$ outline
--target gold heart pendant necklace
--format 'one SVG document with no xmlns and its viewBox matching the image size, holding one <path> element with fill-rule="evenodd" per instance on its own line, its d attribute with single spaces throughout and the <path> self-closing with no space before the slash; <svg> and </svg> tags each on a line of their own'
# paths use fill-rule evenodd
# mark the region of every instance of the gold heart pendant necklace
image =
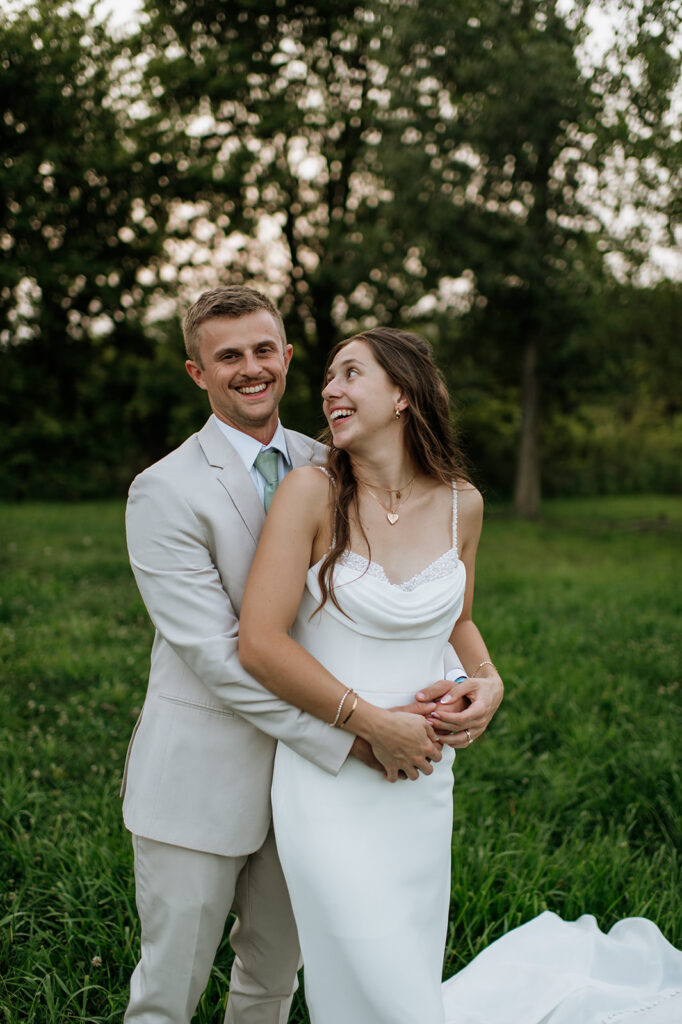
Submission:
<svg viewBox="0 0 682 1024">
<path fill-rule="evenodd" d="M 358 483 L 362 485 L 367 490 L 370 495 L 384 511 L 389 525 L 394 526 L 400 519 L 399 511 L 402 505 L 408 500 L 411 495 L 411 490 L 415 477 L 413 476 L 407 484 L 398 489 L 377 488 L 386 491 L 389 495 L 390 504 L 388 511 L 368 484 L 364 481 L 358 479 Z M 409 492 L 403 499 L 403 494 L 409 487 Z M 393 499 L 394 493 L 396 501 L 394 506 Z"/>
</svg>

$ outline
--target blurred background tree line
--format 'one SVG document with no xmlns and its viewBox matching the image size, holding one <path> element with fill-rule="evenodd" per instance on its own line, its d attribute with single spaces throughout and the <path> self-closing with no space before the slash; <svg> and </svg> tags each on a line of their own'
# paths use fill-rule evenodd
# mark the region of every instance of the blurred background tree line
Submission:
<svg viewBox="0 0 682 1024">
<path fill-rule="evenodd" d="M 674 250 L 680 210 L 681 8 L 679 0 L 556 3 L 551 0 L 167 0 L 146 0 L 138 22 L 118 33 L 74 0 L 6 3 L 0 16 L 2 119 L 0 245 L 0 497 L 77 499 L 123 494 L 134 473 L 175 446 L 206 419 L 205 398 L 185 376 L 179 316 L 203 288 L 244 281 L 265 289 L 281 307 L 295 351 L 284 408 L 285 421 L 314 434 L 320 426 L 319 387 L 326 352 L 337 339 L 376 323 L 405 326 L 430 338 L 454 396 L 458 425 L 478 482 L 490 496 L 513 499 L 517 513 L 534 516 L 544 495 L 680 490 L 682 287 Z M 591 44 L 590 18 L 607 15 L 608 39 L 598 50 Z"/>
</svg>

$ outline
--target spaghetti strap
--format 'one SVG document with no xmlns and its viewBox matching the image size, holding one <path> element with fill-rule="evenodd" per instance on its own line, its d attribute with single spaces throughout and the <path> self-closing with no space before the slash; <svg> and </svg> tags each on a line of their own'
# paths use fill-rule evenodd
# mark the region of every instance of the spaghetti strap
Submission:
<svg viewBox="0 0 682 1024">
<path fill-rule="evenodd" d="M 336 482 L 333 476 L 326 467 L 317 464 L 313 464 L 313 468 L 320 470 L 327 478 L 333 489 L 334 499 L 336 502 L 337 490 Z M 332 541 L 329 551 L 336 545 L 336 533 L 333 527 L 332 534 Z M 332 518 L 332 524 L 334 521 L 333 516 Z"/>
<path fill-rule="evenodd" d="M 457 553 L 459 556 L 458 545 L 457 516 L 458 510 L 458 503 L 456 482 L 452 481 L 452 488 L 453 499 L 452 508 L 452 547 Z"/>
</svg>

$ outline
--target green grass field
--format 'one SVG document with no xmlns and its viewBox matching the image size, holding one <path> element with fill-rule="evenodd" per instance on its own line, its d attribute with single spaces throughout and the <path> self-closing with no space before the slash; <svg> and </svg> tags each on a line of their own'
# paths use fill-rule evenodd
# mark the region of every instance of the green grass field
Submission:
<svg viewBox="0 0 682 1024">
<path fill-rule="evenodd" d="M 592 912 L 605 930 L 622 916 L 650 916 L 676 946 L 682 946 L 682 780 L 682 698 L 679 644 L 682 499 L 639 497 L 550 502 L 539 524 L 520 523 L 493 511 L 484 529 L 478 563 L 476 618 L 506 682 L 506 699 L 486 736 L 457 757 L 452 892 L 446 974 L 453 973 L 491 940 L 546 908 L 569 918 Z M 144 696 L 151 630 L 127 564 L 120 503 L 0 507 L 0 652 L 4 683 L 0 697 L 0 1022 L 114 1021 L 122 1018 L 138 943 L 129 842 L 121 823 L 118 790 L 127 741 Z M 225 942 L 195 1020 L 221 1023 L 231 959 Z M 308 1022 L 298 996 L 291 1022 Z"/>
</svg>

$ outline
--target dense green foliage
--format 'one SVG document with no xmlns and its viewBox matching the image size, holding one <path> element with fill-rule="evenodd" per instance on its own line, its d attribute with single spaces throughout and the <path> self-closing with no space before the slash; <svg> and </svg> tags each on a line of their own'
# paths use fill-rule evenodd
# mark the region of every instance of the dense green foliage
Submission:
<svg viewBox="0 0 682 1024">
<path fill-rule="evenodd" d="M 572 3 L 569 14 L 554 0 L 302 2 L 146 1 L 141 22 L 129 36 L 113 37 L 73 0 L 31 0 L 0 12 L 0 96 L 2 100 L 0 187 L 7 200 L 0 213 L 0 366 L 5 387 L 0 403 L 0 495 L 77 498 L 121 493 L 135 470 L 168 450 L 202 419 L 202 404 L 183 376 L 177 314 L 205 285 L 252 281 L 280 301 L 296 352 L 285 410 L 292 425 L 315 430 L 321 365 L 337 337 L 376 323 L 417 326 L 428 334 L 454 383 L 467 435 L 487 486 L 507 495 L 515 482 L 517 511 L 537 512 L 542 477 L 547 492 L 601 489 L 679 488 L 669 466 L 675 451 L 670 426 L 668 361 L 659 359 L 680 320 L 680 286 L 668 283 L 622 300 L 650 308 L 664 342 L 642 344 L 643 323 L 613 322 L 611 268 L 618 256 L 622 279 L 633 278 L 656 244 L 671 245 L 682 161 L 674 111 L 680 80 L 679 5 L 660 0 L 622 0 L 612 46 L 598 58 L 585 56 L 588 3 Z M 611 443 L 600 428 L 607 423 L 617 449 L 627 443 L 635 422 L 648 469 L 598 471 Z M 636 406 L 623 413 L 621 375 L 637 376 Z M 585 463 L 579 485 L 563 485 Z"/>
<path fill-rule="evenodd" d="M 676 946 L 682 946 L 680 904 L 682 692 L 676 631 L 682 609 L 673 552 L 682 531 L 682 507 L 678 498 L 640 497 L 548 502 L 540 523 L 518 523 L 499 510 L 488 516 L 478 557 L 476 618 L 506 681 L 506 698 L 486 737 L 457 757 L 451 905 L 446 971 L 450 975 L 499 934 L 548 907 L 569 919 L 590 911 L 606 930 L 621 916 L 650 916 Z M 151 630 L 126 562 L 121 503 L 62 506 L 38 504 L 0 508 L 0 657 L 5 667 L 0 706 L 0 1018 L 7 1024 L 120 1021 L 138 946 L 129 843 L 121 822 L 118 790 L 127 741 L 144 696 Z M 201 1024 L 222 1020 L 230 953 L 225 942 L 196 1020 Z M 299 997 L 292 1022 L 303 1024 L 307 1019 Z"/>
<path fill-rule="evenodd" d="M 150 129 L 131 116 L 128 107 L 129 52 L 92 18 L 80 13 L 75 5 L 44 0 L 17 13 L 0 13 L 0 104 L 5 114 L 0 129 L 2 143 L 0 237 L 4 251 L 0 274 L 0 356 L 3 384 L 0 412 L 2 424 L 2 492 L 11 497 L 26 493 L 77 496 L 118 491 L 131 475 L 123 453 L 136 439 L 139 427 L 134 400 L 139 378 L 154 357 L 154 344 L 141 328 L 140 316 L 148 294 L 137 274 L 161 248 L 168 211 L 160 196 L 153 202 L 149 157 Z"/>
</svg>

